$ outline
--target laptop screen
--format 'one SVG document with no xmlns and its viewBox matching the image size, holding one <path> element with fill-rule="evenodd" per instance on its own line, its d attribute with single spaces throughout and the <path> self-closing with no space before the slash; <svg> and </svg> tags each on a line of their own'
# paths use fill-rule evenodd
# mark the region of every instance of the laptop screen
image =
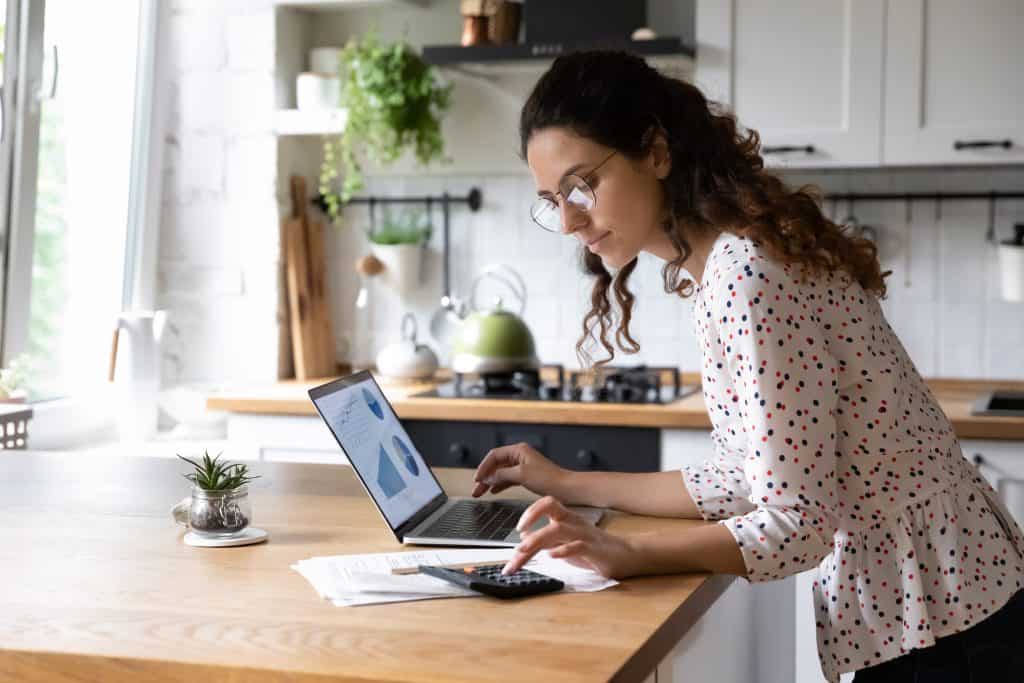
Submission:
<svg viewBox="0 0 1024 683">
<path fill-rule="evenodd" d="M 443 491 L 369 372 L 362 372 L 310 391 L 311 398 L 368 491 L 393 529 L 400 526 Z"/>
</svg>

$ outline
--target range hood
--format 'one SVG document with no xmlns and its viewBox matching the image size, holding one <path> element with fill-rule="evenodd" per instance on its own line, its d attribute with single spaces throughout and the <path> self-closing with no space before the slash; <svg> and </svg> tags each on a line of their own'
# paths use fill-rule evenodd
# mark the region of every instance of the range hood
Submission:
<svg viewBox="0 0 1024 683">
<path fill-rule="evenodd" d="M 647 2 L 635 0 L 523 0 L 521 35 L 516 43 L 463 46 L 459 45 L 436 45 L 422 47 L 423 60 L 433 65 L 463 68 L 471 66 L 485 67 L 516 63 L 527 67 L 548 62 L 561 55 L 579 51 L 598 49 L 619 50 L 650 58 L 682 59 L 691 63 L 695 55 L 694 45 L 684 44 L 680 37 L 653 37 L 641 40 L 631 39 L 638 29 L 653 35 L 648 23 Z"/>
<path fill-rule="evenodd" d="M 571 40 L 552 42 L 470 46 L 450 45 L 423 46 L 422 57 L 427 63 L 439 66 L 479 65 L 516 62 L 529 63 L 543 63 L 560 55 L 582 50 L 599 49 L 621 50 L 646 57 L 678 57 L 692 59 L 695 55 L 694 47 L 683 43 L 679 37 L 661 37 L 647 40 L 615 39 L 603 38 L 599 40 Z"/>
</svg>

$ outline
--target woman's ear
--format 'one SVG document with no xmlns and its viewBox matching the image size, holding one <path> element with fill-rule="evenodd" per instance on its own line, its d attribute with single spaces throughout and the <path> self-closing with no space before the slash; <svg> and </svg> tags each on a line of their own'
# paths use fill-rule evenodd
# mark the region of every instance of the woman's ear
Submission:
<svg viewBox="0 0 1024 683">
<path fill-rule="evenodd" d="M 671 170 L 672 163 L 671 154 L 665 130 L 652 126 L 645 135 L 645 146 L 648 152 L 648 160 L 657 179 L 662 180 L 668 176 Z"/>
</svg>

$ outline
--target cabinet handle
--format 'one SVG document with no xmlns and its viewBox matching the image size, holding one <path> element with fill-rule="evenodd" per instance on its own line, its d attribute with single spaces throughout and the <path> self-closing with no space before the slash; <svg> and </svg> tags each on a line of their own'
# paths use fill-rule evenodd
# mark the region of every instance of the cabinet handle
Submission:
<svg viewBox="0 0 1024 683">
<path fill-rule="evenodd" d="M 815 153 L 816 149 L 814 145 L 806 145 L 802 146 L 796 145 L 781 145 L 779 146 L 766 146 L 762 147 L 762 152 L 766 154 L 776 154 L 796 152 L 802 152 L 809 155 Z"/>
<path fill-rule="evenodd" d="M 586 449 L 582 449 L 577 452 L 576 457 L 577 462 L 582 466 L 591 469 L 597 464 L 597 457 L 593 450 Z"/>
<path fill-rule="evenodd" d="M 971 140 L 967 141 L 959 140 L 954 141 L 953 146 L 954 150 L 959 151 L 969 149 L 999 147 L 1005 149 L 1009 149 L 1013 147 L 1013 143 L 1011 139 L 1004 139 L 1002 140 Z"/>
<path fill-rule="evenodd" d="M 452 443 L 449 448 L 449 455 L 451 456 L 455 463 L 464 464 L 468 462 L 470 454 L 468 448 L 464 445 L 460 443 Z"/>
</svg>

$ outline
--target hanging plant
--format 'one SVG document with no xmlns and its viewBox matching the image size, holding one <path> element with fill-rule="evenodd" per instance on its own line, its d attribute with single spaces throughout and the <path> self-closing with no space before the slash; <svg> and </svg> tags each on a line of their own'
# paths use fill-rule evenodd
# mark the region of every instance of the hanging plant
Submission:
<svg viewBox="0 0 1024 683">
<path fill-rule="evenodd" d="M 391 164 L 411 147 L 421 165 L 444 159 L 440 120 L 449 108 L 452 85 L 440 83 L 433 68 L 425 63 L 407 43 L 381 44 L 374 33 L 368 33 L 360 40 L 350 40 L 342 50 L 339 64 L 341 83 L 340 106 L 348 111 L 343 133 L 325 142 L 319 189 L 330 217 L 336 219 L 342 204 L 363 187 L 360 154 L 377 164 Z M 340 171 L 344 174 L 340 193 L 334 191 L 334 185 Z"/>
</svg>

